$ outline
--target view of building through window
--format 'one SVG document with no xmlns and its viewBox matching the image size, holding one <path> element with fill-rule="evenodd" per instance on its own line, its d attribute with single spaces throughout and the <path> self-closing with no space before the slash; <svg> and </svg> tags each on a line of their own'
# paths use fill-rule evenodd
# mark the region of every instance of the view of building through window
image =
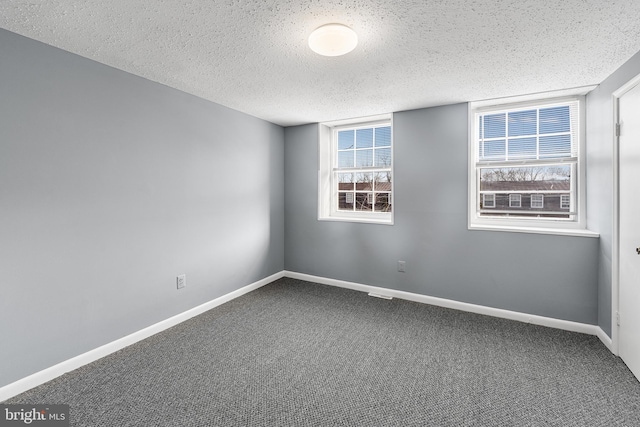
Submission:
<svg viewBox="0 0 640 427">
<path fill-rule="evenodd" d="M 504 215 L 519 216 L 543 215 L 547 217 L 570 218 L 571 178 L 571 165 L 565 165 L 554 166 L 519 167 L 505 168 L 480 168 L 480 192 L 484 197 L 480 199 L 480 211 L 486 214 L 485 208 L 497 211 Z M 486 203 L 487 196 L 491 195 L 490 203 Z M 517 198 L 521 201 L 513 203 Z"/>
</svg>

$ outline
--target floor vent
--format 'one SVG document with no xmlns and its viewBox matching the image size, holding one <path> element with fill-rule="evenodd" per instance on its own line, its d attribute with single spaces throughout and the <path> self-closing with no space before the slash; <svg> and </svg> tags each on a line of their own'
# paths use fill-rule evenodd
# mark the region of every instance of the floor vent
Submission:
<svg viewBox="0 0 640 427">
<path fill-rule="evenodd" d="M 369 296 L 383 299 L 390 300 L 394 298 L 392 296 L 384 295 L 372 292 L 369 292 L 368 294 Z"/>
</svg>

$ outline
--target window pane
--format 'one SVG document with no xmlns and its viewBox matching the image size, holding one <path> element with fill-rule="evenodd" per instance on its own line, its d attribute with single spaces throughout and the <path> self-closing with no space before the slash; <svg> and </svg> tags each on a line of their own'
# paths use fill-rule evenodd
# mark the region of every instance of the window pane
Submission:
<svg viewBox="0 0 640 427">
<path fill-rule="evenodd" d="M 354 193 L 352 192 L 339 192 L 338 195 L 338 209 L 341 210 L 353 210 L 354 208 Z"/>
<path fill-rule="evenodd" d="M 571 128 L 570 123 L 570 106 L 559 106 L 561 107 L 556 107 L 540 109 L 540 134 L 544 134 L 566 132 L 570 132 Z"/>
<path fill-rule="evenodd" d="M 519 158 L 524 159 L 535 159 L 537 154 L 536 152 L 537 150 L 536 144 L 537 142 L 535 136 L 530 138 L 509 139 L 508 144 L 508 155 L 509 159 Z"/>
<path fill-rule="evenodd" d="M 375 201 L 374 210 L 380 212 L 391 212 L 392 210 L 390 193 L 375 193 Z"/>
<path fill-rule="evenodd" d="M 506 116 L 505 112 L 500 114 L 488 115 L 484 116 L 484 139 L 495 138 L 500 138 L 506 136 Z"/>
<path fill-rule="evenodd" d="M 554 191 L 569 191 L 571 178 L 571 165 L 555 165 L 551 166 L 512 167 L 498 168 L 480 168 L 480 191 L 506 191 L 513 190 L 510 192 L 541 191 L 545 190 Z M 522 191 L 512 191 L 514 190 L 524 190 Z"/>
<path fill-rule="evenodd" d="M 569 214 L 561 212 L 561 206 L 562 198 L 571 194 L 572 186 L 571 165 L 555 165 L 551 166 L 486 168 L 480 168 L 480 190 L 481 198 L 486 195 L 493 194 L 495 207 L 489 211 L 481 211 L 480 215 L 501 216 L 512 216 L 521 217 L 532 216 L 536 217 L 541 216 L 559 218 L 568 218 Z"/>
<path fill-rule="evenodd" d="M 504 160 L 505 158 L 506 144 L 505 140 L 495 140 L 491 141 L 484 141 L 484 159 Z"/>
<path fill-rule="evenodd" d="M 356 198 L 355 205 L 355 211 L 373 211 L 373 204 L 371 203 L 372 199 L 371 193 L 356 193 L 355 198 Z"/>
<path fill-rule="evenodd" d="M 391 126 L 381 127 L 375 129 L 375 147 L 382 147 L 391 146 Z"/>
<path fill-rule="evenodd" d="M 350 149 L 354 149 L 354 134 L 355 134 L 354 130 L 347 130 L 343 131 L 338 131 L 338 150 Z"/>
<path fill-rule="evenodd" d="M 540 153 L 540 158 L 561 157 L 571 157 L 571 136 L 567 134 L 565 135 L 543 136 L 540 137 L 539 147 Z"/>
<path fill-rule="evenodd" d="M 368 167 L 373 166 L 373 149 L 367 149 L 365 150 L 356 150 L 356 167 Z"/>
<path fill-rule="evenodd" d="M 338 190 L 343 191 L 353 191 L 355 188 L 354 178 L 353 174 L 347 173 L 339 173 L 338 176 Z"/>
<path fill-rule="evenodd" d="M 537 110 L 529 110 L 527 111 L 518 111 L 509 113 L 509 136 L 516 136 L 537 135 Z"/>
<path fill-rule="evenodd" d="M 380 172 L 375 174 L 374 175 L 374 189 L 377 193 L 374 193 L 375 198 L 374 211 L 381 212 L 391 212 L 391 193 L 392 189 L 391 176 L 391 172 Z"/>
<path fill-rule="evenodd" d="M 374 174 L 375 188 L 376 191 L 391 191 L 391 172 L 381 172 Z"/>
<path fill-rule="evenodd" d="M 373 182 L 374 174 L 360 173 L 356 175 L 356 191 L 373 191 Z"/>
<path fill-rule="evenodd" d="M 368 128 L 366 129 L 358 129 L 356 132 L 356 148 L 366 148 L 373 147 L 373 128 Z"/>
<path fill-rule="evenodd" d="M 341 151 L 343 152 L 338 152 L 338 167 L 341 168 L 350 167 L 354 167 L 354 151 Z"/>
<path fill-rule="evenodd" d="M 386 167 L 391 167 L 391 148 L 382 148 L 375 150 L 375 166 Z"/>
</svg>

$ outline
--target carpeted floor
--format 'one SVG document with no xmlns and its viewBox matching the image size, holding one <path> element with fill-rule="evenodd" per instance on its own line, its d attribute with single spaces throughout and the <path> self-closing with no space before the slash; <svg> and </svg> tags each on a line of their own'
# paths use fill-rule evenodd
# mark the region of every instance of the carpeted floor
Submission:
<svg viewBox="0 0 640 427">
<path fill-rule="evenodd" d="M 18 396 L 4 403 L 59 403 L 70 404 L 72 425 L 81 426 L 540 426 L 640 426 L 640 385 L 620 359 L 612 355 L 596 337 L 399 300 L 381 300 L 359 292 L 284 278 L 179 325 Z"/>
</svg>

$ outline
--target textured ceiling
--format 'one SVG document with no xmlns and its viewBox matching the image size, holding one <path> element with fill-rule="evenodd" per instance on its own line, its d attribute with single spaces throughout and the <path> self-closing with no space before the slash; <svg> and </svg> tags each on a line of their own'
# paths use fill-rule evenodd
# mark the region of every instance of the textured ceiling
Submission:
<svg viewBox="0 0 640 427">
<path fill-rule="evenodd" d="M 598 84 L 640 49 L 640 2 L 636 0 L 350 0 L 55 0 L 0 0 L 0 27 L 284 126 L 355 117 L 439 105 Z M 358 33 L 360 43 L 354 51 L 342 57 L 321 57 L 307 48 L 307 36 L 318 26 L 333 22 L 345 23 Z"/>
</svg>

